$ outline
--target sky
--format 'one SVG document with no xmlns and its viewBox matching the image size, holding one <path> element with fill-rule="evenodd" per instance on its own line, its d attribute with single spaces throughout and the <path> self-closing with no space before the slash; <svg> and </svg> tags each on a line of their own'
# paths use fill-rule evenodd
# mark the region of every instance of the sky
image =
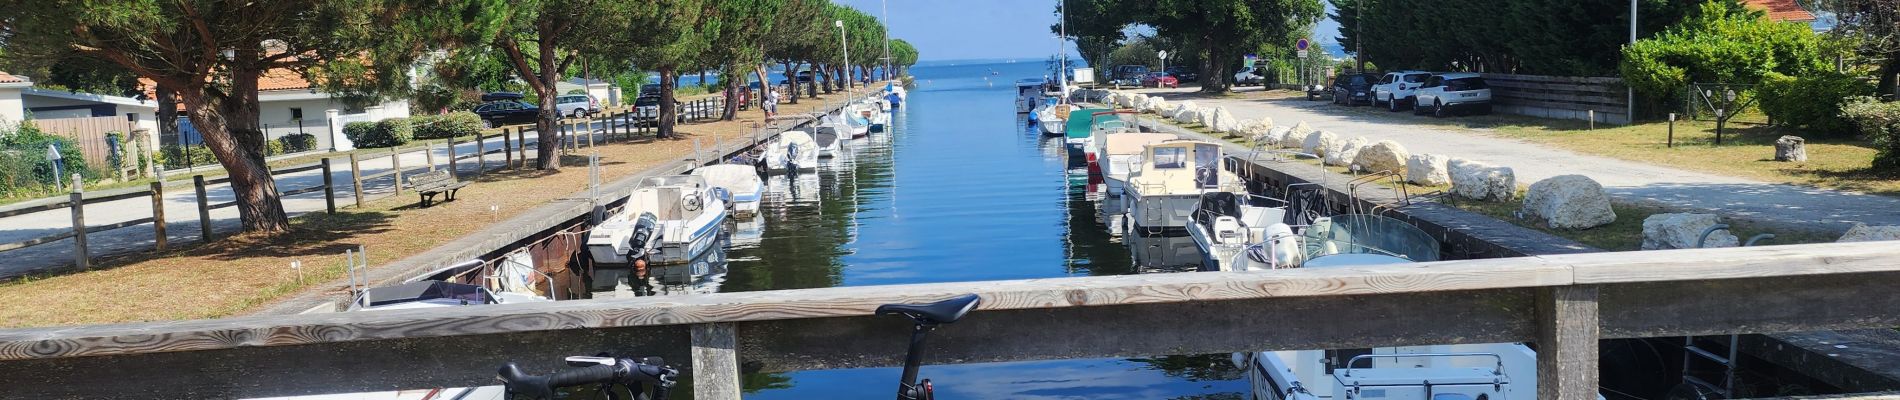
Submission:
<svg viewBox="0 0 1900 400">
<path fill-rule="evenodd" d="M 1054 54 L 1058 43 L 1048 28 L 1059 20 L 1054 11 L 1059 0 L 833 0 L 840 4 L 856 8 L 874 16 L 882 14 L 881 6 L 888 5 L 890 33 L 892 37 L 906 40 L 919 50 L 921 61 L 1009 58 L 1032 60 L 1043 60 Z M 1337 34 L 1338 25 L 1327 19 L 1316 27 L 1315 43 L 1330 43 Z M 1068 45 L 1068 51 L 1074 56 L 1073 45 Z M 1328 1 L 1328 13 L 1332 7 Z"/>
</svg>

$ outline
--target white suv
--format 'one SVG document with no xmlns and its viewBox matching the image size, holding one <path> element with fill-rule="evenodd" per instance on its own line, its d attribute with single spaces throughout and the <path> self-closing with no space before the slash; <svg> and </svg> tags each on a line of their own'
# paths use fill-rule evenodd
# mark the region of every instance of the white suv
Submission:
<svg viewBox="0 0 1900 400">
<path fill-rule="evenodd" d="M 1262 85 L 1264 81 L 1264 77 L 1260 74 L 1261 70 L 1255 67 L 1247 67 L 1235 73 L 1233 82 L 1235 86 L 1258 85 Z"/>
<path fill-rule="evenodd" d="M 556 107 L 559 113 L 563 116 L 579 118 L 588 116 L 600 112 L 598 101 L 589 95 L 579 94 L 570 94 L 557 97 Z"/>
<path fill-rule="evenodd" d="M 1492 96 L 1491 90 L 1481 76 L 1475 73 L 1446 73 L 1431 76 L 1424 85 L 1414 93 L 1416 104 L 1413 114 L 1424 114 L 1428 110 L 1435 116 L 1441 117 L 1461 109 L 1474 109 L 1483 115 L 1490 112 Z"/>
<path fill-rule="evenodd" d="M 1390 111 L 1396 112 L 1400 110 L 1403 104 L 1413 102 L 1413 94 L 1433 74 L 1423 71 L 1408 71 L 1387 72 L 1380 81 L 1373 86 L 1373 102 L 1375 106 L 1382 104 L 1386 105 Z"/>
</svg>

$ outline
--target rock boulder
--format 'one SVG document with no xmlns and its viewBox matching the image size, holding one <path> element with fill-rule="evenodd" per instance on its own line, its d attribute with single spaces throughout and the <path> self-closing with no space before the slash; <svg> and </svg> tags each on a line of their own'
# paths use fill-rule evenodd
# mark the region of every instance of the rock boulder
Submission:
<svg viewBox="0 0 1900 400">
<path fill-rule="evenodd" d="M 1891 240 L 1900 240 L 1900 226 L 1870 226 L 1862 224 L 1857 224 L 1848 230 L 1837 242 L 1845 242 L 1882 241 Z"/>
<path fill-rule="evenodd" d="M 1407 167 L 1407 161 L 1410 155 L 1402 144 L 1390 140 L 1382 140 L 1360 150 L 1351 163 L 1358 165 L 1365 171 L 1372 172 L 1391 171 L 1396 174 L 1404 174 Z"/>
<path fill-rule="evenodd" d="M 1363 137 L 1356 137 L 1349 140 L 1341 141 L 1336 141 L 1332 147 L 1327 148 L 1323 156 L 1323 161 L 1326 165 L 1339 166 L 1348 166 L 1352 165 L 1355 158 L 1360 151 L 1369 145 L 1369 140 Z"/>
<path fill-rule="evenodd" d="M 1324 157 L 1326 151 L 1331 149 L 1338 145 L 1339 139 L 1335 134 L 1327 131 L 1315 131 L 1304 137 L 1300 147 L 1304 152 Z"/>
<path fill-rule="evenodd" d="M 1697 248 L 1697 243 L 1703 232 L 1713 225 L 1720 223 L 1720 218 L 1713 214 L 1673 213 L 1663 213 L 1650 215 L 1643 221 L 1643 235 L 1642 250 L 1651 250 Z M 1702 247 L 1734 247 L 1740 244 L 1739 238 L 1726 230 L 1718 230 L 1710 234 Z"/>
<path fill-rule="evenodd" d="M 1238 136 L 1241 132 L 1241 122 L 1231 114 L 1223 107 L 1214 107 L 1212 113 L 1211 120 L 1207 125 L 1215 131 L 1230 137 Z"/>
<path fill-rule="evenodd" d="M 1305 140 L 1313 133 L 1313 129 L 1302 121 L 1291 127 L 1281 139 L 1282 141 L 1281 147 L 1292 149 L 1303 148 Z"/>
<path fill-rule="evenodd" d="M 1558 229 L 1586 229 L 1609 224 L 1616 219 L 1609 197 L 1600 184 L 1583 175 L 1560 175 L 1533 183 L 1526 192 L 1521 214 L 1543 220 L 1548 227 Z"/>
<path fill-rule="evenodd" d="M 1805 139 L 1795 136 L 1782 136 L 1775 141 L 1775 160 L 1785 162 L 1802 162 L 1807 161 L 1807 155 L 1805 151 Z"/>
<path fill-rule="evenodd" d="M 1450 178 L 1447 169 L 1447 163 L 1451 159 L 1447 156 L 1432 154 L 1418 154 L 1409 157 L 1406 164 L 1406 178 L 1408 182 L 1429 186 L 1439 186 L 1449 184 Z"/>
<path fill-rule="evenodd" d="M 1516 192 L 1514 173 L 1511 168 L 1494 166 L 1480 162 L 1463 159 L 1453 159 L 1447 162 L 1447 170 L 1453 187 L 1452 192 L 1462 197 L 1476 200 L 1499 201 L 1509 201 L 1515 198 Z"/>
</svg>

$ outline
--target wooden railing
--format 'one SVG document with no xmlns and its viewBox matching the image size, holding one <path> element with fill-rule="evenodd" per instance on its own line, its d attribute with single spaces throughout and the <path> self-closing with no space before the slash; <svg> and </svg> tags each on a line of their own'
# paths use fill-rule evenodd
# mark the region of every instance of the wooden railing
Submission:
<svg viewBox="0 0 1900 400">
<path fill-rule="evenodd" d="M 1576 119 L 1603 123 L 1628 124 L 1630 119 L 1628 112 L 1628 94 L 1620 78 L 1551 76 L 1504 74 L 1482 74 L 1492 91 L 1494 107 L 1501 112 L 1551 118 Z"/>
<path fill-rule="evenodd" d="M 897 365 L 906 344 L 908 320 L 871 315 L 879 304 L 929 301 L 972 292 L 984 298 L 979 310 L 930 338 L 927 362 L 951 363 L 1494 342 L 1538 342 L 1540 399 L 1594 399 L 1597 387 L 1598 339 L 1889 327 L 1900 323 L 1900 242 L 1853 243 L 1586 254 L 1361 267 L 1166 274 L 855 287 L 365 312 L 0 330 L 0 384 L 19 397 L 212 397 L 286 395 L 492 384 L 494 367 L 515 360 L 535 371 L 554 371 L 562 356 L 602 352 L 662 356 L 687 370 L 698 399 L 736 399 L 740 371 L 780 371 Z"/>
</svg>

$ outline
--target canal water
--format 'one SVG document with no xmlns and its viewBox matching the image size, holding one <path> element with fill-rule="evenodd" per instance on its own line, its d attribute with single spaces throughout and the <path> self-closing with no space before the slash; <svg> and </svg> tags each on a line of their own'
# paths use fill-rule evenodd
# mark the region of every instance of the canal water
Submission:
<svg viewBox="0 0 1900 400">
<path fill-rule="evenodd" d="M 1013 111 L 1014 79 L 1045 75 L 1043 63 L 920 65 L 911 70 L 919 81 L 904 108 L 895 115 L 893 131 L 850 142 L 848 152 L 811 174 L 769 177 L 759 217 L 730 230 L 723 282 L 701 282 L 728 292 L 850 286 L 1130 274 L 1138 270 L 1126 245 L 1113 241 L 1099 222 L 1084 179 L 1071 179 L 1060 138 L 1044 138 Z M 1221 355 L 1156 355 L 1132 359 L 1102 359 L 926 366 L 923 371 L 944 398 L 1239 399 L 1246 384 Z M 743 381 L 748 399 L 888 398 L 895 390 L 899 369 L 881 368 L 752 374 Z M 891 341 L 905 340 L 907 332 L 891 332 Z M 1129 332 L 1128 340 L 1141 340 L 1140 332 Z"/>
</svg>

